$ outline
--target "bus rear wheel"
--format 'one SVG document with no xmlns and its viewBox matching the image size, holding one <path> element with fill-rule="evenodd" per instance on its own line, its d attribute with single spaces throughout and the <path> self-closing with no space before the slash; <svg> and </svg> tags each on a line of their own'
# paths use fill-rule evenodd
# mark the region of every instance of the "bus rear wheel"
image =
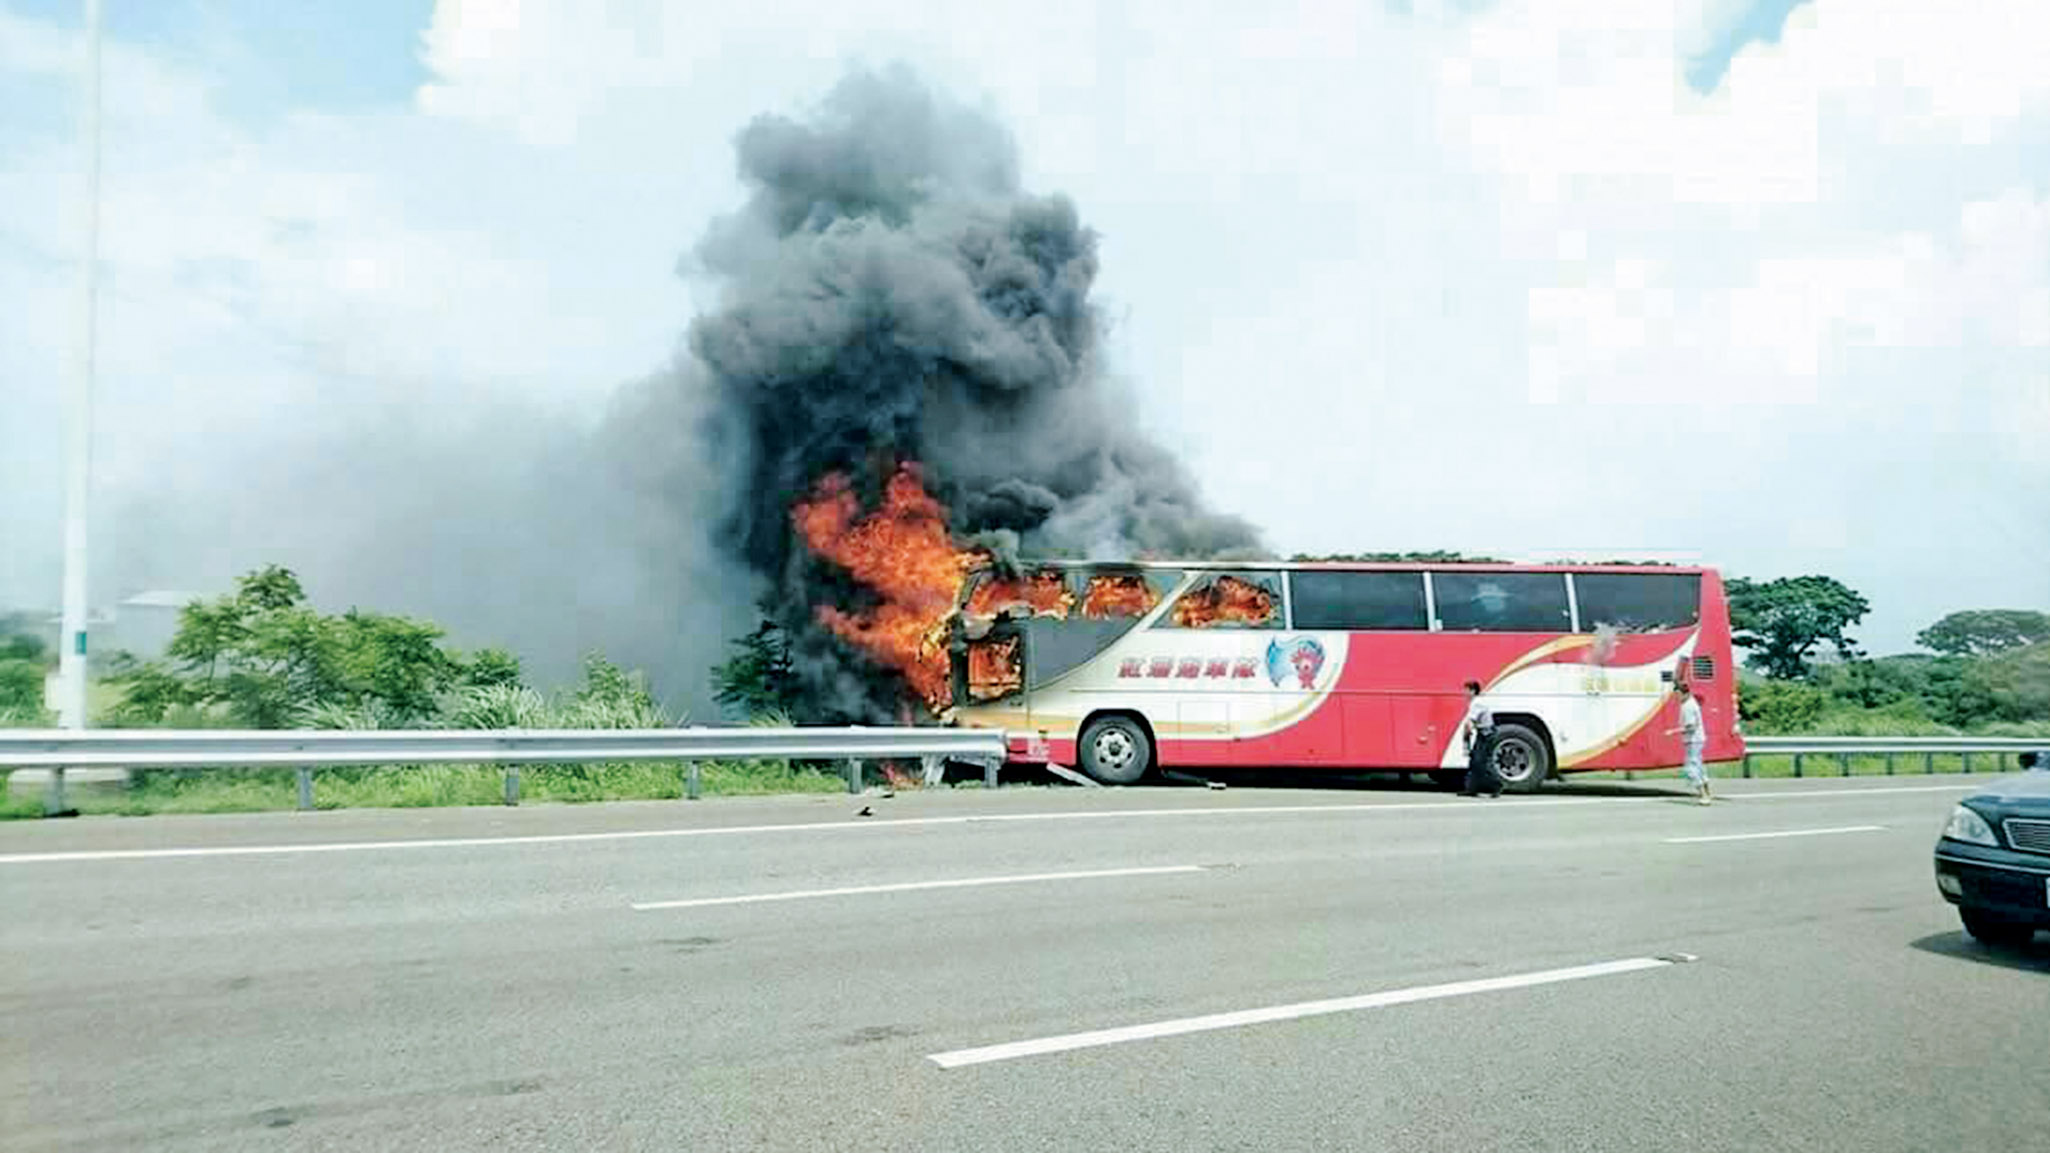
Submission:
<svg viewBox="0 0 2050 1153">
<path fill-rule="evenodd" d="M 1550 774 L 1550 750 L 1543 737 L 1531 728 L 1515 723 L 1499 724 L 1492 756 L 1493 770 L 1502 780 L 1505 791 L 1520 793 L 1535 792 Z"/>
<path fill-rule="evenodd" d="M 1094 719 L 1084 728 L 1079 741 L 1079 757 L 1082 770 L 1095 779 L 1106 784 L 1126 785 L 1138 782 L 1151 766 L 1153 758 L 1152 742 L 1141 725 L 1129 716 L 1111 715 Z"/>
</svg>

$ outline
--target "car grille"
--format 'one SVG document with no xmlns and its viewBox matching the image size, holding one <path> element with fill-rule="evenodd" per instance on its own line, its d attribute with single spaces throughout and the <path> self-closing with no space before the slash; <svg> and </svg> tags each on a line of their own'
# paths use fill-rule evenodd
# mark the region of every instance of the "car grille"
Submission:
<svg viewBox="0 0 2050 1153">
<path fill-rule="evenodd" d="M 2003 825 L 2009 845 L 2018 850 L 2033 853 L 2050 854 L 2050 820 L 2016 819 L 2004 820 Z"/>
</svg>

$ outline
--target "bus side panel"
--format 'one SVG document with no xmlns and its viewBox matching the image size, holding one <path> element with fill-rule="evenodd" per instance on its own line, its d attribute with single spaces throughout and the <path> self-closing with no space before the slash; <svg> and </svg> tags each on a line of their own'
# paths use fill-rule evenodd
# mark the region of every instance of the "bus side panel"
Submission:
<svg viewBox="0 0 2050 1153">
<path fill-rule="evenodd" d="M 1590 755 L 1567 768 L 1634 767 L 1678 763 L 1678 737 L 1665 736 L 1659 718 L 1678 709 L 1668 682 L 1660 676 L 1686 648 L 1693 630 L 1619 637 L 1605 667 L 1587 662 L 1593 639 L 1584 635 L 1487 633 L 1434 634 L 1358 633 L 1345 638 L 1345 661 L 1334 687 L 1324 695 L 1281 692 L 1276 699 L 1297 702 L 1273 709 L 1286 720 L 1260 728 L 1252 720 L 1261 714 L 1256 698 L 1241 698 L 1243 709 L 1232 718 L 1236 737 L 1228 742 L 1174 736 L 1187 726 L 1160 726 L 1162 764 L 1317 766 L 1426 770 L 1462 764 L 1461 727 L 1467 704 L 1462 684 L 1468 679 L 1482 681 L 1495 712 L 1538 716 L 1563 756 L 1584 748 Z"/>
<path fill-rule="evenodd" d="M 1079 724 L 1091 713 L 1109 708 L 1137 712 L 1155 729 L 1162 765 L 1323 765 L 1367 768 L 1430 769 L 1459 764 L 1465 680 L 1482 681 L 1496 713 L 1527 713 L 1541 718 L 1558 748 L 1563 771 L 1674 766 L 1681 756 L 1671 678 L 1686 675 L 1701 687 L 1711 760 L 1740 758 L 1744 748 L 1735 727 L 1734 668 L 1722 582 L 1707 572 L 1697 628 L 1616 636 L 1599 664 L 1589 634 L 1401 632 L 1323 633 L 1134 630 L 1093 662 L 1031 695 L 1029 729 L 1045 731 L 1053 760 L 1074 765 Z M 1270 660 L 1277 645 L 1285 655 L 1306 641 L 1316 641 L 1338 666 L 1306 687 L 1295 683 L 1287 662 Z M 1017 712 L 1001 717 L 964 709 L 963 722 L 1017 726 Z M 1221 661 L 1229 661 L 1233 675 L 1220 678 Z"/>
<path fill-rule="evenodd" d="M 1703 574 L 1702 585 L 1701 640 L 1696 652 L 1710 659 L 1709 677 L 1695 681 L 1702 692 L 1704 724 L 1708 727 L 1708 742 L 1703 756 L 1710 762 L 1741 760 L 1746 755 L 1738 713 L 1737 690 L 1739 668 L 1734 654 L 1726 595 L 1718 573 L 1711 571 Z"/>
<path fill-rule="evenodd" d="M 1494 713 L 1534 715 L 1548 732 L 1563 768 L 1608 766 L 1624 759 L 1636 766 L 1678 762 L 1678 738 L 1664 736 L 1657 717 L 1677 708 L 1669 679 L 1679 660 L 1690 654 L 1695 629 L 1618 636 L 1600 663 L 1594 662 L 1594 639 L 1590 635 L 1509 633 L 1355 634 L 1340 686 L 1349 762 L 1363 767 L 1436 768 L 1462 764 L 1461 726 L 1466 706 L 1464 681 L 1480 681 Z M 1377 731 L 1359 732 L 1361 725 L 1378 725 Z M 1671 743 L 1669 760 L 1659 742 Z"/>
</svg>

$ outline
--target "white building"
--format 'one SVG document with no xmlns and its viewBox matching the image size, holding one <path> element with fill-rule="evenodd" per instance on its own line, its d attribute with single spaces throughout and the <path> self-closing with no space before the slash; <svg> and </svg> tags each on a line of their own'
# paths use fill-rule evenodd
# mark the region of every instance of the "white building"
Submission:
<svg viewBox="0 0 2050 1153">
<path fill-rule="evenodd" d="M 92 638 L 91 648 L 99 653 L 126 651 L 141 661 L 161 658 L 175 634 L 182 608 L 204 597 L 198 594 L 168 590 L 153 590 L 139 593 L 116 604 L 107 623 L 108 636 Z"/>
</svg>

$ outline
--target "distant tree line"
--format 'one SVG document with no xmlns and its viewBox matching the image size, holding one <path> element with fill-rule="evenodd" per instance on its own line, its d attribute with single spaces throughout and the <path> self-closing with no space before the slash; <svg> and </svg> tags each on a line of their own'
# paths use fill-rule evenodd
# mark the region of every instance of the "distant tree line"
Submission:
<svg viewBox="0 0 2050 1153">
<path fill-rule="evenodd" d="M 2032 610 L 1968 610 L 1951 613 L 1918 633 L 1916 642 L 1934 653 L 1869 658 L 1849 633 L 1871 609 L 1865 597 L 1832 577 L 1809 575 L 1761 581 L 1733 577 L 1726 585 L 1735 645 L 1747 651 L 1746 664 L 1764 678 L 1744 687 L 1740 700 L 1745 719 L 1761 732 L 1798 732 L 1859 726 L 1975 728 L 1993 724 L 2050 723 L 2050 614 Z"/>
</svg>

